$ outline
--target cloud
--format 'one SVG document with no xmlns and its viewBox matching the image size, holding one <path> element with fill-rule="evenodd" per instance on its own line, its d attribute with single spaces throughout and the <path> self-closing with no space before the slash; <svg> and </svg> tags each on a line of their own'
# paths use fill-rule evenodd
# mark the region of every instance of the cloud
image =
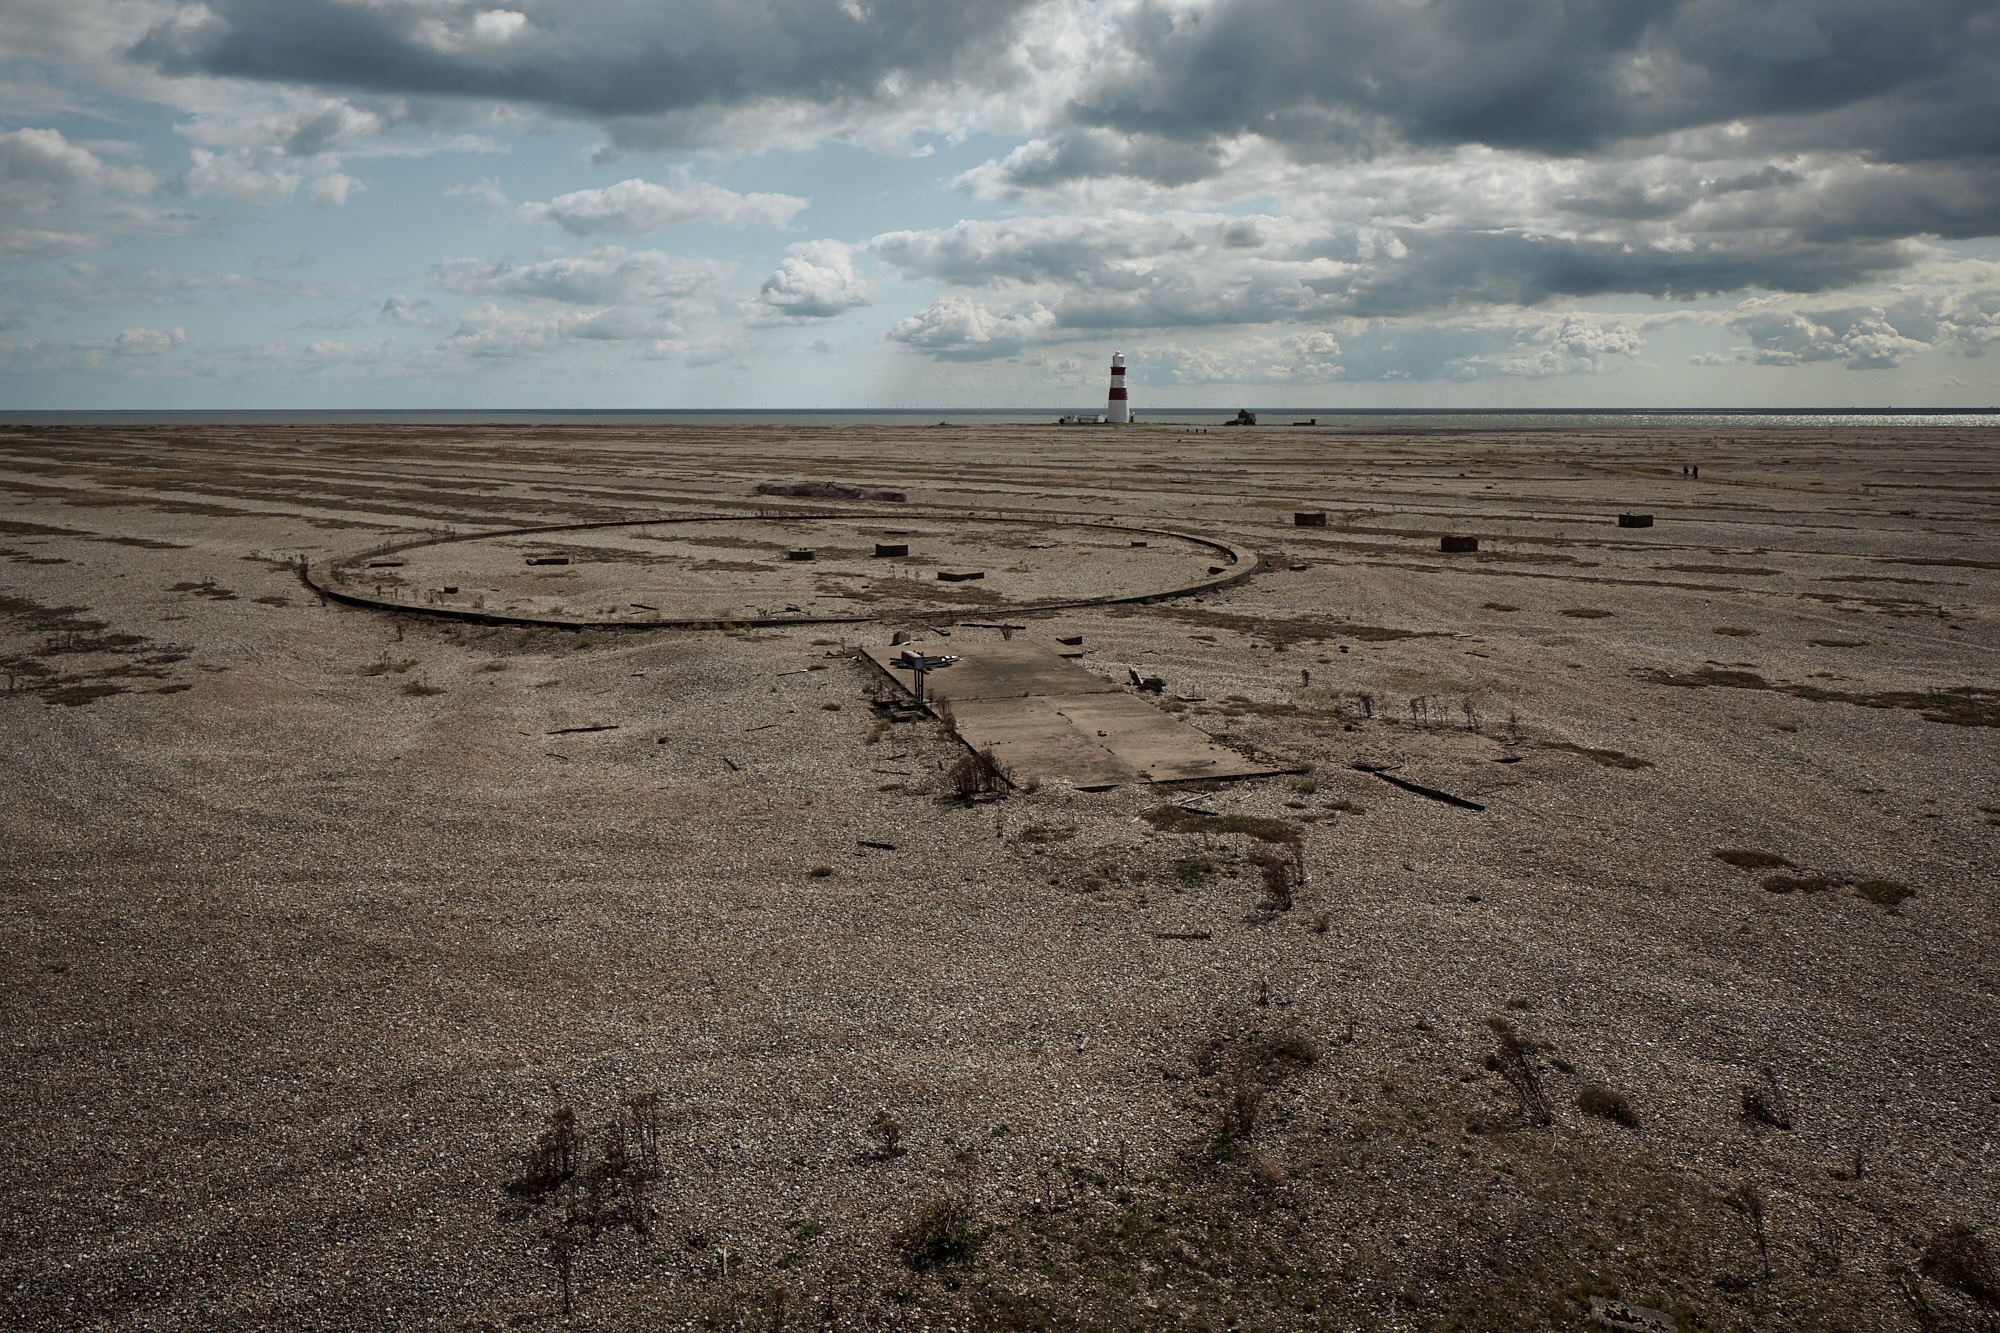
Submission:
<svg viewBox="0 0 2000 1333">
<path fill-rule="evenodd" d="M 127 328 L 111 341 L 109 349 L 116 355 L 151 357 L 165 355 L 186 346 L 190 340 L 184 328 L 176 327 L 165 331 L 142 328 Z"/>
<path fill-rule="evenodd" d="M 1880 309 L 1822 311 L 1815 314 L 1773 312 L 1747 315 L 1734 321 L 1734 326 L 1747 334 L 1756 350 L 1756 362 L 1761 365 L 1792 366 L 1821 361 L 1842 360 L 1848 369 L 1890 369 L 1902 364 L 1927 348 L 1927 342 L 1903 336 Z"/>
<path fill-rule="evenodd" d="M 366 186 L 356 178 L 339 172 L 335 172 L 315 178 L 309 189 L 309 196 L 315 204 L 324 207 L 335 207 L 344 206 L 352 196 L 365 190 Z"/>
<path fill-rule="evenodd" d="M 430 279 L 435 286 L 459 294 L 505 299 L 520 299 L 584 306 L 646 305 L 675 311 L 716 308 L 723 298 L 730 266 L 713 260 L 681 258 L 659 250 L 633 250 L 612 245 L 524 265 L 448 256 L 432 269 Z"/>
<path fill-rule="evenodd" d="M 1311 385 L 1340 382 L 1421 381 L 1470 381 L 1493 378 L 1539 379 L 1570 375 L 1593 375 L 1637 358 L 1646 344 L 1638 332 L 1624 324 L 1575 313 L 1539 318 L 1444 322 L 1379 320 L 1346 322 L 1337 338 L 1332 330 L 1316 330 L 1279 337 L 1255 337 L 1189 347 L 1175 343 L 1144 349 L 1129 358 L 1143 378 L 1154 376 L 1175 384 Z"/>
<path fill-rule="evenodd" d="M 870 304 L 870 284 L 856 273 L 852 260 L 852 247 L 838 241 L 821 240 L 790 245 L 788 258 L 762 284 L 757 301 L 764 310 L 792 319 L 827 319 Z"/>
<path fill-rule="evenodd" d="M 676 325 L 630 309 L 537 313 L 506 309 L 490 303 L 461 313 L 456 330 L 437 345 L 441 351 L 485 359 L 508 359 L 549 352 L 581 343 L 616 342 L 672 338 L 681 331 Z"/>
<path fill-rule="evenodd" d="M 99 264 L 76 260 L 66 265 L 61 276 L 22 282 L 11 289 L 23 299 L 42 305 L 68 308 L 116 306 L 126 307 L 192 305 L 213 294 L 246 296 L 274 302 L 295 299 L 316 300 L 353 295 L 362 289 L 349 284 L 301 282 L 222 271 Z"/>
<path fill-rule="evenodd" d="M 59 129 L 26 128 L 0 134 L 0 263 L 93 250 L 104 244 L 103 230 L 154 235 L 182 229 L 187 219 L 165 216 L 142 202 L 158 189 L 152 172 L 107 161 L 108 150 L 70 141 Z"/>
<path fill-rule="evenodd" d="M 1086 217 L 1067 214 L 962 222 L 948 228 L 885 233 L 866 243 L 870 251 L 910 280 L 1001 294 L 1010 305 L 1035 304 L 1050 313 L 1050 330 L 1185 328 L 1214 325 L 1324 322 L 1334 318 L 1406 316 L 1477 306 L 1537 306 L 1606 292 L 1683 297 L 1755 287 L 1812 291 L 1856 281 L 1913 263 L 1916 250 L 1889 242 L 1810 245 L 1764 233 L 1760 244 L 1717 238 L 1700 245 L 1664 241 L 1642 246 L 1620 240 L 1507 228 L 1355 225 L 1316 226 L 1298 217 L 1111 210 Z"/>
<path fill-rule="evenodd" d="M 395 294 L 385 300 L 378 314 L 377 322 L 393 324 L 401 327 L 434 328 L 450 327 L 450 320 L 438 316 L 421 313 L 435 308 L 427 298 L 412 303 L 406 295 Z"/>
<path fill-rule="evenodd" d="M 111 338 L 41 339 L 20 343 L 0 341 L 0 374 L 41 374 L 106 372 L 116 367 L 116 374 L 149 375 L 153 363 L 161 363 L 190 347 L 190 338 L 184 327 L 161 330 L 145 327 L 130 327 Z"/>
<path fill-rule="evenodd" d="M 531 223 L 551 222 L 580 237 L 600 233 L 618 233 L 641 239 L 666 226 L 692 222 L 705 222 L 734 227 L 783 227 L 810 202 L 794 196 L 766 193 L 740 194 L 706 182 L 684 180 L 678 189 L 634 178 L 603 189 L 587 189 L 559 196 L 546 203 L 523 203 L 515 212 L 520 220 Z"/>
<path fill-rule="evenodd" d="M 982 360 L 1012 355 L 1031 342 L 1046 340 L 1058 326 L 1054 313 L 1040 305 L 1030 305 L 1010 311 L 998 311 L 963 297 L 949 296 L 937 299 L 919 313 L 896 322 L 884 335 L 886 339 L 946 360 Z"/>
<path fill-rule="evenodd" d="M 1075 124 L 1200 142 L 1254 132 L 1313 156 L 1360 156 L 1389 142 L 1421 146 L 1468 143 L 1553 156 L 1592 152 L 1615 142 L 1746 120 L 1809 121 L 1868 107 L 1877 140 L 1915 133 L 1924 107 L 1942 96 L 1961 114 L 1997 106 L 1989 70 L 1995 44 L 1990 7 L 1979 0 L 1911 0 L 1892 9 L 1845 0 L 1689 0 L 1665 6 L 1606 0 L 1557 5 L 1535 0 L 1357 0 L 1332 7 L 1315 0 L 1238 0 L 1214 5 L 1145 1 L 1124 7 L 1121 29 L 1127 59 L 1106 65 L 1065 110 Z M 1999 133 L 1990 118 L 1976 131 L 1938 126 L 1931 136 L 1993 146 Z"/>
<path fill-rule="evenodd" d="M 454 184 L 443 191 L 444 197 L 468 197 L 494 208 L 505 208 L 509 201 L 498 180 L 492 177 L 483 177 L 474 182 Z"/>
<path fill-rule="evenodd" d="M 339 207 L 366 188 L 360 180 L 332 168 L 332 159 L 322 159 L 303 165 L 297 159 L 268 148 L 242 148 L 219 152 L 197 147 L 190 149 L 190 166 L 175 179 L 174 188 L 179 192 L 194 195 L 222 195 L 253 205 L 272 206 L 288 202 L 305 182 L 310 200 L 320 207 Z"/>
<path fill-rule="evenodd" d="M 156 22 L 133 47 L 133 59 L 169 78 L 206 77 L 357 90 L 380 96 L 490 101 L 602 122 L 645 122 L 627 128 L 692 138 L 702 126 L 671 123 L 692 113 L 705 119 L 774 102 L 823 106 L 884 103 L 991 69 L 1032 0 L 972 0 L 945 6 L 926 0 L 872 0 L 868 5 L 802 4 L 773 0 L 689 0 L 666 7 L 615 0 L 528 0 L 503 10 L 421 0 L 374 0 L 366 5 L 329 0 L 211 0 Z"/>
</svg>

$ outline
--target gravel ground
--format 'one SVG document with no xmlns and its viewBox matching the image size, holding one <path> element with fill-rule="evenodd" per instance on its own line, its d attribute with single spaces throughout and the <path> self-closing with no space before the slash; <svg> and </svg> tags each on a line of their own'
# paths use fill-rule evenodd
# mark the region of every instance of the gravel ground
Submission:
<svg viewBox="0 0 2000 1333">
<path fill-rule="evenodd" d="M 1667 1310 L 1683 1329 L 1975 1328 L 2000 1227 L 1994 1184 L 2000 575 L 1993 434 L 1983 431 L 1363 435 L 1283 428 L 1192 438 L 1164 428 L 1077 432 L 824 430 L 247 428 L 0 430 L 0 878 L 6 1091 L 0 1323 L 23 1328 L 1503 1328 L 1583 1327 L 1595 1295 Z M 1027 617 L 1031 635 L 1083 635 L 1090 670 L 1164 676 L 1164 706 L 1249 752 L 1313 766 L 1310 777 L 1084 794 L 1057 783 L 964 803 L 945 773 L 964 751 L 852 651 L 918 622 L 731 632 L 523 632 L 319 604 L 288 565 L 441 530 L 771 509 L 756 483 L 805 479 L 907 491 L 910 510 L 1164 524 L 1264 554 L 1252 579 L 1199 597 Z M 1299 848 L 1280 911 L 1257 829 Z M 1440 555 L 1441 533 L 1478 534 L 1478 554 Z M 1357 764 L 1485 807 L 1428 800 Z"/>
</svg>

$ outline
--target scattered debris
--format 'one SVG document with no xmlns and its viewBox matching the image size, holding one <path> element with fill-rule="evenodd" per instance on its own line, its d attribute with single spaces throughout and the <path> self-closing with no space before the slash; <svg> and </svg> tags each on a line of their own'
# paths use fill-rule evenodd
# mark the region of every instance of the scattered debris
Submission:
<svg viewBox="0 0 2000 1333">
<path fill-rule="evenodd" d="M 955 571 L 939 570 L 936 575 L 939 580 L 949 582 L 959 582 L 975 580 L 982 580 L 985 576 L 984 571 Z"/>
<path fill-rule="evenodd" d="M 1327 514 L 1323 511 L 1301 511 L 1294 513 L 1294 525 L 1301 527 L 1326 527 Z"/>
<path fill-rule="evenodd" d="M 1167 940 L 1207 940 L 1213 938 L 1210 931 L 1194 931 L 1192 932 L 1153 932 L 1153 938 Z"/>
<path fill-rule="evenodd" d="M 613 730 L 619 729 L 619 724 L 600 724 L 557 729 L 545 732 L 544 735 L 556 735 L 586 733 Z"/>
<path fill-rule="evenodd" d="M 861 839 L 857 839 L 857 845 L 861 847 L 882 850 L 893 851 L 897 850 L 896 845 L 891 843 Z"/>
<path fill-rule="evenodd" d="M 1479 540 L 1476 536 L 1464 535 L 1448 535 L 1440 538 L 1439 551 L 1446 553 L 1478 552 L 1479 548 Z"/>
<path fill-rule="evenodd" d="M 1621 528 L 1649 528 L 1655 523 L 1652 514 L 1620 514 L 1617 519 L 1617 525 Z"/>
</svg>

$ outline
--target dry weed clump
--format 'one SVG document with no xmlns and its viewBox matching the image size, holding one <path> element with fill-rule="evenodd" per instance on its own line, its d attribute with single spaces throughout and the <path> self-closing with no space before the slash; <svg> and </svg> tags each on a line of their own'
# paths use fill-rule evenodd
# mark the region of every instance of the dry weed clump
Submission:
<svg viewBox="0 0 2000 1333">
<path fill-rule="evenodd" d="M 961 1196 L 951 1195 L 933 1199 L 921 1206 L 913 1217 L 895 1236 L 896 1247 L 910 1267 L 921 1272 L 965 1262 L 973 1257 L 982 1242 L 973 1221 L 970 1203 Z"/>
<path fill-rule="evenodd" d="M 1262 910 L 1288 912 L 1294 906 L 1294 890 L 1304 884 L 1306 876 L 1302 842 L 1295 840 L 1280 845 L 1283 850 L 1264 848 L 1252 852 L 1248 858 L 1259 870 L 1267 895 Z"/>
<path fill-rule="evenodd" d="M 1496 1050 L 1486 1058 L 1485 1066 L 1489 1071 L 1498 1073 L 1514 1090 L 1524 1115 L 1532 1125 L 1545 1126 L 1553 1124 L 1554 1114 L 1533 1067 L 1532 1056 L 1537 1047 L 1521 1038 L 1510 1023 L 1498 1017 L 1487 1020 L 1497 1037 Z"/>
<path fill-rule="evenodd" d="M 906 1127 L 884 1108 L 877 1111 L 870 1124 L 868 1132 L 879 1146 L 875 1156 L 881 1161 L 905 1154 L 908 1150 L 900 1145 Z"/>
<path fill-rule="evenodd" d="M 660 1103 L 657 1094 L 647 1093 L 630 1097 L 598 1138 L 599 1152 L 594 1161 L 586 1157 L 587 1138 L 570 1106 L 555 1108 L 531 1148 L 523 1173 L 503 1187 L 521 1203 L 501 1213 L 504 1221 L 528 1221 L 553 1195 L 559 1211 L 541 1228 L 565 1318 L 574 1313 L 575 1255 L 612 1229 L 628 1225 L 640 1239 L 651 1237 L 657 1212 L 650 1202 L 650 1190 L 662 1176 Z"/>
<path fill-rule="evenodd" d="M 1763 1193 L 1755 1183 L 1746 1179 L 1738 1184 L 1725 1198 L 1725 1202 L 1746 1216 L 1751 1223 L 1753 1239 L 1767 1279 L 1772 1276 L 1766 1221 L 1766 1203 Z"/>
<path fill-rule="evenodd" d="M 1318 1046 L 1304 1032 L 1289 1027 L 1276 1033 L 1257 1037 L 1243 1045 L 1226 1068 L 1221 1057 L 1228 1043 L 1217 1035 L 1198 1042 L 1191 1056 L 1197 1073 L 1204 1077 L 1224 1075 L 1215 1131 L 1203 1149 L 1202 1157 L 1213 1162 L 1229 1161 L 1239 1156 L 1255 1128 L 1264 1097 L 1296 1073 L 1312 1066 L 1319 1058 Z"/>
<path fill-rule="evenodd" d="M 989 746 L 983 750 L 966 752 L 950 768 L 947 775 L 953 794 L 964 801 L 976 796 L 999 792 L 1002 788 L 1014 786 L 1012 771 L 999 762 Z"/>
</svg>

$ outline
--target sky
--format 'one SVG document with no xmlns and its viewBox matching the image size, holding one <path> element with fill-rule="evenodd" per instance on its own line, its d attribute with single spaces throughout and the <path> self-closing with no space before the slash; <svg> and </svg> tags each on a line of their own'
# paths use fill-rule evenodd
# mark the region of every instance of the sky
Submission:
<svg viewBox="0 0 2000 1333">
<path fill-rule="evenodd" d="M 0 409 L 304 409 L 1097 407 L 1114 350 L 1127 355 L 1135 408 L 1220 408 L 1987 407 L 1999 402 L 2000 260 L 2000 0 L 502 0 L 0 0 Z"/>
</svg>

